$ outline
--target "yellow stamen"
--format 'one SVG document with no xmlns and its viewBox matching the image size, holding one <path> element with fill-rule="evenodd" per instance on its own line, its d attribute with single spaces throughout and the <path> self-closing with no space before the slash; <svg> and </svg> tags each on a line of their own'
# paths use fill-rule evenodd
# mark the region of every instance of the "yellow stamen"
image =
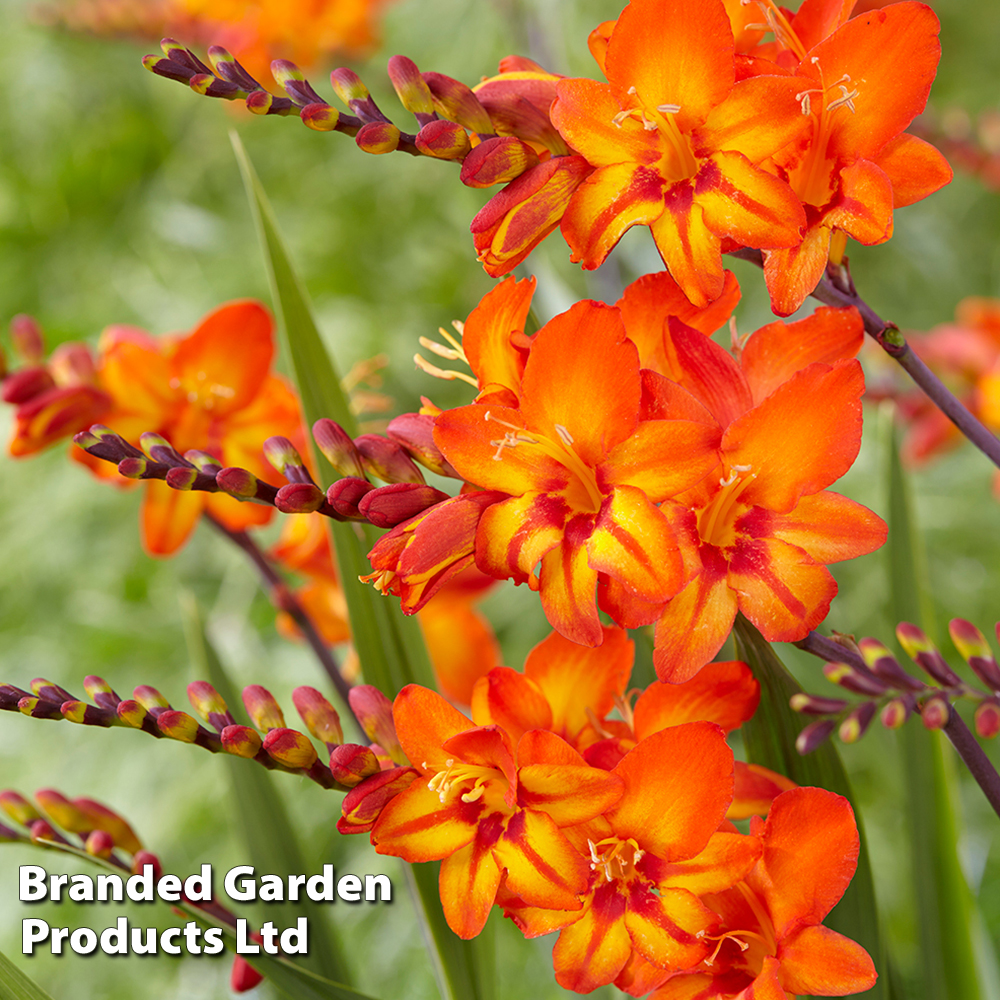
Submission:
<svg viewBox="0 0 1000 1000">
<path fill-rule="evenodd" d="M 449 797 L 463 782 L 472 781 L 473 786 L 460 794 L 461 801 L 469 803 L 480 800 L 485 794 L 487 781 L 504 777 L 495 768 L 477 765 L 471 765 L 448 757 L 445 770 L 439 771 L 430 778 L 427 785 L 428 790 L 436 792 L 442 804 L 447 803 Z"/>
<path fill-rule="evenodd" d="M 590 868 L 595 871 L 601 867 L 608 882 L 626 878 L 633 874 L 634 866 L 638 864 L 646 852 L 639 848 L 637 842 L 631 838 L 623 841 L 616 837 L 610 837 L 595 843 L 588 838 L 588 844 L 591 860 Z M 631 859 L 628 855 L 628 848 L 631 848 Z M 610 848 L 610 850 L 600 850 L 600 848 Z"/>
<path fill-rule="evenodd" d="M 734 465 L 728 478 L 719 480 L 720 491 L 698 517 L 699 534 L 702 541 L 710 545 L 721 546 L 725 540 L 725 532 L 729 526 L 733 509 L 743 492 L 756 478 L 756 474 L 752 473 L 750 466 Z"/>
<path fill-rule="evenodd" d="M 459 379 L 473 386 L 478 389 L 478 382 L 474 377 L 462 372 L 451 370 L 445 370 L 438 367 L 425 360 L 421 355 L 417 354 L 414 357 L 414 361 L 418 368 L 426 373 L 438 378 L 449 381 Z"/>
</svg>

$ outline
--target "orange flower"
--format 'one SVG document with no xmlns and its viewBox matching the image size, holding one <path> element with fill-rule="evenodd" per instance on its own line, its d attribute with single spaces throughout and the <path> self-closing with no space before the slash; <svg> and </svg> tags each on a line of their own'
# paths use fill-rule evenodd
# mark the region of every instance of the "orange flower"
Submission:
<svg viewBox="0 0 1000 1000">
<path fill-rule="evenodd" d="M 609 85 L 578 79 L 560 81 L 550 116 L 565 140 L 598 169 L 575 191 L 561 225 L 574 257 L 586 268 L 596 268 L 632 224 L 649 225 L 665 265 L 693 303 L 704 306 L 723 290 L 722 241 L 753 247 L 774 248 L 796 246 L 806 219 L 796 196 L 784 182 L 757 165 L 799 136 L 806 125 L 796 99 L 799 85 L 789 77 L 762 77 L 735 82 L 733 31 L 721 0 L 633 0 L 620 16 L 609 38 L 603 66 Z"/>
<path fill-rule="evenodd" d="M 102 335 L 98 376 L 100 387 L 112 399 L 112 410 L 103 418 L 112 429 L 134 443 L 142 432 L 159 432 L 180 452 L 195 449 L 214 455 L 224 466 L 242 466 L 262 479 L 276 476 L 261 452 L 262 441 L 273 434 L 301 440 L 302 434 L 298 400 L 286 381 L 270 373 L 274 349 L 271 317 L 261 304 L 250 300 L 228 303 L 206 316 L 191 334 L 157 339 L 134 327 L 110 327 Z M 175 491 L 159 480 L 148 482 L 140 518 L 145 549 L 155 555 L 170 555 L 185 543 L 203 510 L 234 531 L 269 522 L 273 511 L 269 507 L 237 501 L 227 495 Z M 95 461 L 86 463 L 98 473 L 121 480 L 107 464 Z"/>
<path fill-rule="evenodd" d="M 860 841 L 850 804 L 843 798 L 820 788 L 798 788 L 777 796 L 766 821 L 751 820 L 751 832 L 760 839 L 762 850 L 759 862 L 745 879 L 724 892 L 702 898 L 720 916 L 723 926 L 710 936 L 716 947 L 697 971 L 674 975 L 651 995 L 653 1000 L 784 1000 L 787 995 L 837 996 L 867 991 L 878 978 L 869 955 L 859 944 L 821 925 L 825 917 L 842 896 L 856 869 Z"/>
<path fill-rule="evenodd" d="M 716 463 L 717 430 L 690 420 L 639 420 L 641 388 L 638 351 L 627 339 L 617 310 L 586 300 L 552 320 L 533 338 L 521 381 L 519 407 L 476 404 L 444 412 L 435 419 L 435 441 L 452 466 L 471 484 L 508 495 L 483 511 L 475 537 L 475 560 L 482 571 L 499 578 L 511 578 L 540 592 L 543 607 L 552 626 L 572 640 L 589 645 L 600 644 L 603 636 L 593 593 L 600 579 L 603 595 L 614 603 L 620 590 L 645 602 L 661 602 L 678 591 L 689 575 L 676 526 L 688 513 L 667 499 L 701 478 Z"/>
<path fill-rule="evenodd" d="M 552 913 L 505 898 L 507 912 L 529 938 L 562 928 L 553 953 L 557 981 L 565 988 L 584 993 L 618 980 L 636 958 L 657 967 L 661 980 L 668 970 L 693 967 L 710 955 L 717 915 L 697 898 L 704 893 L 721 892 L 745 876 L 757 860 L 761 848 L 754 838 L 718 831 L 732 796 L 732 756 L 720 728 L 710 723 L 692 723 L 658 732 L 639 743 L 612 771 L 625 784 L 621 799 L 599 818 L 564 832 L 590 860 L 592 879 L 581 912 Z"/>
<path fill-rule="evenodd" d="M 433 692 L 410 684 L 397 697 L 392 711 L 400 744 L 421 776 L 385 806 L 370 835 L 378 853 L 397 855 L 410 863 L 441 859 L 440 893 L 446 919 L 454 932 L 465 939 L 476 936 L 484 926 L 504 875 L 506 888 L 530 904 L 562 910 L 579 908 L 578 894 L 586 889 L 588 866 L 559 828 L 586 822 L 613 805 L 621 795 L 622 783 L 617 776 L 589 767 L 571 747 L 553 734 L 534 730 L 522 736 L 515 746 L 510 736 L 498 726 L 472 728 L 471 721 Z"/>
<path fill-rule="evenodd" d="M 811 129 L 805 142 L 782 149 L 773 160 L 805 206 L 808 223 L 800 243 L 765 252 L 765 275 L 774 310 L 779 316 L 793 313 L 822 278 L 831 250 L 831 236 L 838 231 L 869 246 L 891 238 L 894 209 L 920 200 L 950 181 L 953 173 L 943 155 L 926 142 L 903 131 L 924 108 L 940 56 L 939 23 L 931 8 L 916 2 L 897 3 L 846 20 L 851 5 L 828 1 L 807 4 L 790 23 L 771 0 L 759 0 L 777 35 L 779 60 L 799 74 L 801 110 Z"/>
</svg>

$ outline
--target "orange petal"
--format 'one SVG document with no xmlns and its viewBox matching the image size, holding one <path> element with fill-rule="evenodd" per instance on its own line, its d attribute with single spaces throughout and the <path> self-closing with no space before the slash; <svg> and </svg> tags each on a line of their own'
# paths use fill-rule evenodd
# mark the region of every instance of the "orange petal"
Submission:
<svg viewBox="0 0 1000 1000">
<path fill-rule="evenodd" d="M 760 693 L 759 685 L 747 665 L 739 660 L 707 664 L 690 680 L 677 684 L 656 682 L 648 687 L 635 702 L 633 725 L 636 737 L 640 740 L 660 730 L 692 721 L 707 721 L 715 723 L 729 733 L 752 717 L 759 701 Z"/>
<path fill-rule="evenodd" d="M 837 591 L 836 582 L 825 567 L 815 562 L 801 549 L 772 538 L 740 541 L 730 559 L 729 585 L 738 593 L 739 607 L 769 641 L 797 641 L 822 622 L 828 612 L 830 602 Z"/>
<path fill-rule="evenodd" d="M 549 552 L 542 558 L 539 578 L 542 607 L 550 624 L 565 637 L 587 646 L 597 646 L 603 641 L 603 630 L 598 614 L 594 595 L 598 572 L 590 567 L 585 543 L 589 528 L 589 519 L 576 518 L 567 525 L 566 536 L 558 547 Z M 574 524 L 581 522 L 581 528 L 574 531 Z"/>
<path fill-rule="evenodd" d="M 634 946 L 647 960 L 669 968 L 689 968 L 695 966 L 708 955 L 710 948 L 703 934 L 717 922 L 717 916 L 692 893 L 680 888 L 663 888 L 656 895 L 640 882 L 634 882 L 629 885 L 630 890 L 625 917 L 625 924 Z"/>
<path fill-rule="evenodd" d="M 417 615 L 431 660 L 439 690 L 449 699 L 462 704 L 470 704 L 475 683 L 491 669 L 500 664 L 501 656 L 496 636 L 488 620 L 465 600 L 452 600 L 445 592 L 439 592 L 436 599 L 429 602 Z"/>
<path fill-rule="evenodd" d="M 261 304 L 253 300 L 242 300 L 225 304 L 205 317 L 192 333 L 178 342 L 172 361 L 172 374 L 180 383 L 180 391 L 190 402 L 194 398 L 217 416 L 223 416 L 245 407 L 256 395 L 268 374 L 274 351 L 271 316 Z"/>
<path fill-rule="evenodd" d="M 478 839 L 444 858 L 439 874 L 439 891 L 446 920 L 454 933 L 467 940 L 477 936 L 483 928 L 493 905 L 501 879 L 501 870 L 494 857 L 491 843 Z"/>
<path fill-rule="evenodd" d="M 729 466 L 748 466 L 755 478 L 741 494 L 740 501 L 784 513 L 793 509 L 801 496 L 819 492 L 841 477 L 853 463 L 860 447 L 862 420 L 860 397 L 864 390 L 864 376 L 857 360 L 837 362 L 833 367 L 816 363 L 797 373 L 762 402 L 728 427 L 723 438 L 722 451 Z"/>
<path fill-rule="evenodd" d="M 551 817 L 545 813 L 522 809 L 510 817 L 503 835 L 494 847 L 495 856 L 499 864 L 507 871 L 506 886 L 528 904 L 559 910 L 580 909 L 578 895 L 586 890 L 589 873 L 588 863 L 559 830 Z"/>
<path fill-rule="evenodd" d="M 635 225 L 650 225 L 660 218 L 664 209 L 663 179 L 654 168 L 626 162 L 599 168 L 576 190 L 563 217 L 561 231 L 572 252 L 571 260 L 582 264 L 585 269 L 595 269 L 600 265 L 628 229 Z M 719 274 L 716 293 L 706 297 L 696 289 L 692 290 L 689 270 L 684 270 L 684 262 L 692 251 L 673 255 L 678 257 L 676 267 L 667 259 L 663 245 L 658 238 L 657 243 L 668 267 L 689 298 L 701 307 L 722 293 L 721 255 L 717 267 Z M 671 239 L 673 234 L 669 231 L 664 234 L 664 241 Z M 690 227 L 685 224 L 685 239 L 690 243 L 687 231 Z"/>
<path fill-rule="evenodd" d="M 953 176 L 952 168 L 942 153 L 929 143 L 915 136 L 903 133 L 888 142 L 873 158 L 875 162 L 888 177 L 892 185 L 894 208 L 903 207 L 921 200 L 950 182 Z"/>
<path fill-rule="evenodd" d="M 510 786 L 516 784 L 516 772 L 511 738 L 502 728 L 492 725 L 484 727 L 478 727 L 456 734 L 443 742 L 441 748 L 447 755 L 447 759 L 457 759 L 469 764 L 482 767 L 493 768 L 505 775 Z"/>
<path fill-rule="evenodd" d="M 606 57 L 606 74 L 622 96 L 633 86 L 640 101 L 653 108 L 666 103 L 681 106 L 674 116 L 679 131 L 685 132 L 704 121 L 713 107 L 721 103 L 732 88 L 735 78 L 732 31 L 723 5 L 715 0 L 633 0 L 622 13 L 612 34 Z"/>
<path fill-rule="evenodd" d="M 642 389 L 642 400 L 640 410 L 640 422 L 650 420 L 688 420 L 718 427 L 718 422 L 703 404 L 698 401 L 692 393 L 658 371 L 643 369 L 641 373 Z M 661 353 L 663 360 L 657 362 L 663 370 L 669 370 L 670 364 L 666 360 L 666 355 Z"/>
<path fill-rule="evenodd" d="M 695 197 L 695 186 L 689 182 L 682 182 L 673 185 L 666 193 L 663 202 L 663 210 L 651 225 L 654 240 L 661 257 L 673 277 L 693 304 L 702 308 L 722 295 L 725 281 L 721 255 L 721 238 L 710 228 Z"/>
<path fill-rule="evenodd" d="M 667 376 L 670 371 L 664 366 L 663 343 L 664 324 L 671 315 L 687 325 L 709 336 L 728 321 L 740 298 L 741 292 L 735 276 L 728 269 L 725 273 L 724 290 L 717 300 L 704 307 L 698 307 L 691 303 L 675 280 L 665 271 L 646 275 L 629 285 L 617 303 L 629 337 L 639 350 L 641 368 L 651 368 Z"/>
<path fill-rule="evenodd" d="M 700 551 L 704 567 L 698 576 L 665 605 L 656 625 L 654 663 L 660 681 L 678 683 L 690 680 L 714 656 L 729 635 L 737 610 L 737 596 L 728 585 L 728 564 L 717 549 L 706 546 Z"/>
<path fill-rule="evenodd" d="M 509 389 L 518 397 L 526 352 L 515 347 L 510 340 L 514 332 L 523 332 L 536 284 L 534 277 L 516 282 L 511 276 L 486 294 L 467 319 L 462 333 L 462 346 L 481 389 L 490 384 L 499 384 Z"/>
<path fill-rule="evenodd" d="M 571 742 L 589 722 L 588 711 L 600 720 L 612 710 L 615 697 L 625 693 L 634 658 L 634 644 L 623 629 L 603 627 L 603 642 L 594 649 L 579 645 L 554 632 L 531 650 L 525 662 L 525 675 L 538 685 L 551 707 L 553 731 Z"/>
<path fill-rule="evenodd" d="M 428 774 L 444 769 L 449 755 L 442 749 L 442 744 L 455 735 L 474 728 L 474 722 L 449 704 L 439 694 L 421 686 L 412 684 L 404 687 L 396 697 L 393 704 L 393 720 L 400 743 L 409 760 Z"/>
<path fill-rule="evenodd" d="M 834 80 L 846 72 L 859 93 L 854 99 L 855 113 L 846 108 L 838 108 L 826 153 L 829 158 L 843 157 L 849 160 L 874 154 L 907 127 L 914 117 L 924 109 L 940 56 L 939 23 L 933 11 L 922 3 L 903 2 L 855 16 L 811 51 L 809 61 L 799 71 L 813 79 Z M 901 65 L 906 65 L 905 77 L 898 72 Z"/>
<path fill-rule="evenodd" d="M 791 22 L 793 30 L 805 49 L 809 50 L 828 37 L 848 20 L 857 0 L 804 0 Z"/>
<path fill-rule="evenodd" d="M 852 940 L 823 926 L 807 926 L 792 934 L 780 943 L 778 953 L 781 969 L 782 984 L 787 991 L 796 994 L 817 994 L 835 996 L 864 992 L 874 986 L 877 976 L 872 959 L 863 947 Z"/>
<path fill-rule="evenodd" d="M 748 158 L 739 152 L 717 152 L 704 162 L 695 180 L 695 202 L 701 208 L 705 224 L 717 236 L 730 238 L 745 246 L 760 248 L 790 247 L 798 244 L 806 221 L 804 209 L 790 186 L 778 178 L 752 165 Z"/>
<path fill-rule="evenodd" d="M 736 833 L 716 832 L 710 838 L 704 850 L 692 858 L 656 867 L 656 882 L 660 888 L 683 889 L 698 896 L 724 891 L 745 877 L 757 862 L 761 852 L 760 841 L 756 838 Z"/>
<path fill-rule="evenodd" d="M 173 490 L 163 481 L 153 480 L 148 482 L 140 513 L 141 530 L 144 548 L 152 556 L 169 556 L 178 550 L 188 539 L 205 507 L 205 494 Z"/>
<path fill-rule="evenodd" d="M 636 427 L 641 390 L 637 349 L 626 337 L 619 310 L 585 299 L 551 320 L 535 335 L 523 376 L 521 410 L 526 426 L 556 442 L 570 440 L 572 448 L 587 466 L 596 466 L 614 446 L 628 437 Z"/>
<path fill-rule="evenodd" d="M 467 803 L 457 797 L 447 804 L 441 803 L 437 792 L 429 789 L 425 780 L 418 778 L 404 791 L 390 800 L 384 807 L 371 833 L 371 840 L 378 853 L 397 856 L 413 863 L 447 858 L 474 842 L 484 806 L 482 801 Z"/>
<path fill-rule="evenodd" d="M 830 365 L 839 360 L 856 357 L 864 339 L 864 327 L 859 312 L 853 308 L 835 308 L 822 306 L 813 315 L 792 323 L 777 321 L 760 328 L 749 337 L 742 350 L 740 364 L 752 392 L 754 404 L 759 403 L 798 371 L 817 361 Z"/>
<path fill-rule="evenodd" d="M 646 420 L 638 424 L 633 434 L 610 450 L 597 469 L 599 487 L 637 488 L 645 493 L 653 503 L 659 503 L 695 484 L 716 466 L 720 435 L 718 426 L 684 419 Z M 691 333 L 709 343 L 713 343 L 701 334 Z"/>
<path fill-rule="evenodd" d="M 553 951 L 553 960 L 557 981 L 563 988 L 586 994 L 613 981 L 624 967 L 632 951 L 632 942 L 625 925 L 625 898 L 617 892 L 615 883 L 600 883 L 594 893 L 592 899 L 579 920 L 562 930 Z"/>
<path fill-rule="evenodd" d="M 558 827 L 572 826 L 596 818 L 620 800 L 623 790 L 623 783 L 616 775 L 600 769 L 587 766 L 581 757 L 578 765 L 556 764 L 530 764 L 520 767 L 518 774 L 518 806 L 550 816 Z M 536 753 L 538 740 L 532 740 L 532 748 Z"/>
<path fill-rule="evenodd" d="M 498 666 L 491 670 L 474 685 L 471 703 L 473 719 L 478 726 L 497 725 L 503 727 L 515 744 L 528 729 L 550 729 L 552 720 L 552 711 L 542 691 L 534 681 L 509 667 Z"/>
<path fill-rule="evenodd" d="M 887 528 L 882 519 L 857 502 L 830 491 L 824 491 L 801 499 L 797 506 L 787 514 L 772 514 L 760 508 L 753 508 L 737 522 L 737 531 L 755 537 L 772 536 L 801 549 L 817 562 L 826 564 L 857 557 L 879 548 L 885 541 Z"/>
<path fill-rule="evenodd" d="M 849 235 L 863 244 L 872 245 L 884 242 L 893 235 L 893 189 L 888 177 L 874 162 L 860 159 L 840 171 L 840 189 L 832 207 L 824 213 L 823 220 L 824 225 L 843 230 Z"/>
<path fill-rule="evenodd" d="M 748 883 L 765 899 L 779 940 L 799 925 L 819 924 L 842 896 L 855 872 L 859 848 L 859 838 L 853 812 L 847 799 L 821 788 L 797 788 L 783 793 L 775 799 L 763 829 L 762 837 L 764 849 L 758 869 L 747 878 Z"/>
<path fill-rule="evenodd" d="M 775 797 L 788 789 L 796 787 L 795 783 L 785 777 L 759 765 L 745 763 L 737 761 L 735 765 L 735 789 L 733 802 L 727 813 L 727 819 L 732 820 L 745 819 L 751 816 L 766 816 Z"/>
<path fill-rule="evenodd" d="M 679 545 L 668 520 L 641 490 L 631 486 L 617 486 L 605 501 L 597 518 L 593 532 L 586 544 L 588 563 L 592 569 L 616 579 L 633 591 L 640 600 L 651 602 L 663 601 L 674 595 L 686 581 L 683 574 L 684 564 Z M 698 428 L 704 425 L 691 425 Z"/>
<path fill-rule="evenodd" d="M 789 316 L 797 310 L 823 277 L 829 257 L 831 230 L 826 225 L 814 224 L 805 229 L 801 243 L 791 248 L 764 251 L 764 272 L 773 312 L 780 316 Z"/>
<path fill-rule="evenodd" d="M 644 996 L 668 979 L 670 973 L 646 960 L 634 949 L 628 962 L 614 982 L 617 988 L 631 996 L 640 997 Z"/>
<path fill-rule="evenodd" d="M 612 771 L 625 781 L 625 789 L 621 801 L 605 815 L 618 837 L 634 839 L 641 848 L 667 861 L 691 858 L 702 850 L 723 819 L 732 797 L 733 781 L 733 758 L 721 729 L 711 723 L 697 722 L 660 731 L 640 741 Z"/>
<path fill-rule="evenodd" d="M 573 513 L 562 497 L 545 493 L 527 493 L 493 505 L 485 511 L 477 531 L 476 548 L 477 565 L 482 571 L 499 579 L 512 578 L 518 584 L 529 582 L 534 590 L 538 588 L 533 569 L 543 557 L 561 543 L 567 522 Z"/>
</svg>

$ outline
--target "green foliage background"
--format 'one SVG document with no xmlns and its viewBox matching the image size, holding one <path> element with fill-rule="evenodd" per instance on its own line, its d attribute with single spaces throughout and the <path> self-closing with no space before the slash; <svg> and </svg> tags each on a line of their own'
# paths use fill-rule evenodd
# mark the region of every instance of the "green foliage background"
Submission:
<svg viewBox="0 0 1000 1000">
<path fill-rule="evenodd" d="M 238 296 L 267 297 L 266 276 L 227 131 L 237 129 L 269 193 L 294 260 L 315 302 L 319 325 L 342 370 L 383 350 L 392 358 L 385 386 L 403 412 L 422 392 L 446 406 L 466 400 L 464 389 L 413 372 L 416 338 L 467 314 L 492 283 L 475 262 L 467 226 L 485 195 L 460 186 L 454 166 L 398 155 L 369 159 L 345 136 L 313 133 L 291 119 L 260 119 L 147 74 L 138 63 L 149 47 L 63 35 L 34 25 L 22 0 L 0 0 L 3 100 L 0 104 L 0 322 L 23 310 L 39 317 L 51 343 L 92 338 L 108 323 L 133 323 L 157 333 L 187 329 L 219 302 Z M 153 561 L 142 553 L 135 524 L 138 496 L 97 484 L 58 447 L 31 461 L 0 460 L 0 680 L 24 686 L 37 675 L 79 692 L 84 674 L 103 674 L 122 695 L 139 683 L 154 684 L 181 708 L 191 672 L 182 632 L 178 588 L 194 591 L 234 682 L 266 684 L 286 706 L 293 686 L 320 680 L 308 653 L 277 638 L 271 609 L 244 561 L 205 529 L 172 561 Z M 119 730 L 101 730 L 0 716 L 0 783 L 29 794 L 41 786 L 98 798 L 125 814 L 168 869 L 186 875 L 208 860 L 220 871 L 247 861 L 245 818 L 232 806 L 226 762 L 187 746 Z M 967 294 L 1000 295 L 1000 196 L 961 176 L 945 191 L 898 214 L 895 239 L 885 247 L 850 249 L 856 282 L 875 308 L 904 327 L 924 329 L 950 318 L 956 302 Z M 383 53 L 357 68 L 389 115 L 403 121 L 383 72 L 386 55 L 405 51 L 421 65 L 473 83 L 509 51 L 528 52 L 557 71 L 596 76 L 584 42 L 591 27 L 619 12 L 614 2 L 402 0 L 387 11 Z M 399 893 L 391 907 L 332 908 L 359 988 L 387 1000 L 436 996 L 400 868 L 334 831 L 339 797 L 293 778 L 275 783 L 295 823 L 309 865 L 332 860 L 346 872 L 387 871 Z M 59 925 L 106 926 L 119 908 L 17 904 L 17 865 L 50 862 L 57 872 L 74 868 L 35 851 L 2 844 L 0 855 L 0 948 L 57 999 L 227 996 L 228 959 L 20 957 L 20 919 L 37 915 Z M 1000 613 L 998 510 L 986 461 L 965 448 L 915 476 L 916 517 L 927 543 L 939 639 L 949 618 L 961 614 L 988 631 Z M 918 946 L 898 738 L 877 728 L 859 745 L 842 749 L 866 822 L 879 901 L 905 998 L 929 1000 L 917 973 Z M 938 110 L 959 105 L 974 115 L 997 100 L 999 8 L 993 0 L 938 0 L 945 57 L 931 100 Z M 540 279 L 537 307 L 544 320 L 584 295 L 614 301 L 623 283 L 660 266 L 646 231 L 632 231 L 608 266 L 590 276 L 573 267 L 557 235 L 530 262 Z M 1000 939 L 1000 836 L 980 791 L 959 771 L 959 856 L 992 940 Z M 884 559 L 879 553 L 835 569 L 842 588 L 827 624 L 839 630 L 891 638 Z M 544 940 L 526 946 L 507 923 L 498 927 L 498 997 L 557 996 Z M 486 602 L 511 666 L 548 631 L 534 595 L 504 586 Z M 872 433 L 841 491 L 886 513 L 878 443 Z M 743 333 L 770 319 L 758 271 L 736 264 L 745 294 L 736 318 Z M 780 651 L 807 689 L 825 693 L 817 662 L 790 648 Z M 165 906 L 122 910 L 136 926 L 173 923 Z M 323 71 L 312 82 L 326 94 Z"/>
</svg>

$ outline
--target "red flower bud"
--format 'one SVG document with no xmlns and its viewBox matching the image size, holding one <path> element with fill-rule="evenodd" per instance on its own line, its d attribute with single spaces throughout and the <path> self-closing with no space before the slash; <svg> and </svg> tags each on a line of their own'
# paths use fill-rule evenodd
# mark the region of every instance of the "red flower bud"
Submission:
<svg viewBox="0 0 1000 1000">
<path fill-rule="evenodd" d="M 477 189 L 511 181 L 539 163 L 538 156 L 530 146 L 515 137 L 508 136 L 488 139 L 476 146 L 463 161 L 460 177 L 463 184 Z"/>
<path fill-rule="evenodd" d="M 443 501 L 449 499 L 448 495 L 428 485 L 411 483 L 395 483 L 369 491 L 361 500 L 358 505 L 359 512 L 372 524 L 381 528 L 390 528 Z"/>
<path fill-rule="evenodd" d="M 353 788 L 366 778 L 381 771 L 380 764 L 374 752 L 368 747 L 355 744 L 345 744 L 335 748 L 331 753 L 329 766 L 334 779 L 344 786 Z"/>
<path fill-rule="evenodd" d="M 426 155 L 437 158 L 449 160 L 462 160 L 470 151 L 470 141 L 466 130 L 460 125 L 445 120 L 433 120 L 424 125 L 416 135 L 415 142 L 419 150 Z"/>
</svg>

